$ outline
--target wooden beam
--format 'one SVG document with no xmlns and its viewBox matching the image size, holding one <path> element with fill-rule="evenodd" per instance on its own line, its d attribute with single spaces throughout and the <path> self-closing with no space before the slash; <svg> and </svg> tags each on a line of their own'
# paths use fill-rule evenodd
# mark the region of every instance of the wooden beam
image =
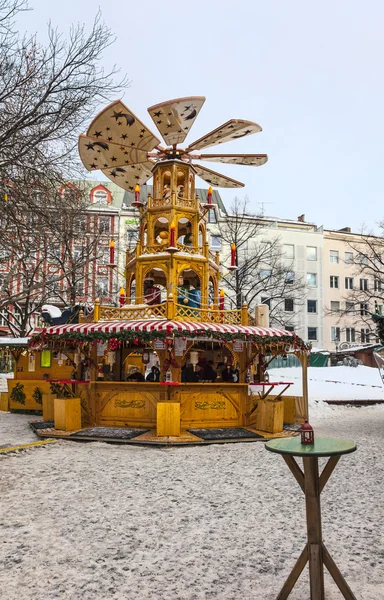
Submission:
<svg viewBox="0 0 384 600">
<path fill-rule="evenodd" d="M 296 461 L 293 456 L 286 455 L 282 455 L 282 457 L 291 471 L 302 490 L 304 493 L 304 474 Z"/>
<path fill-rule="evenodd" d="M 321 493 L 329 478 L 336 466 L 341 456 L 342 455 L 339 455 L 335 456 L 331 456 L 328 461 L 319 478 L 319 492 Z"/>
</svg>

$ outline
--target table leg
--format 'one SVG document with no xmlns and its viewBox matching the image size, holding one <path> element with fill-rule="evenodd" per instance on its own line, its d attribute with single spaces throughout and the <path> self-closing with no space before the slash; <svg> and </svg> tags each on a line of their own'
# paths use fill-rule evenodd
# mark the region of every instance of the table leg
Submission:
<svg viewBox="0 0 384 600">
<path fill-rule="evenodd" d="M 287 579 L 276 600 L 286 600 L 288 597 L 305 566 L 308 560 L 308 545 L 305 546 L 295 565 Z"/>
<path fill-rule="evenodd" d="M 323 543 L 322 546 L 324 563 L 327 569 L 333 578 L 336 584 L 346 600 L 356 600 L 355 596 L 349 587 L 329 553 Z"/>
<path fill-rule="evenodd" d="M 310 580 L 310 596 L 311 600 L 325 600 L 324 589 L 323 560 L 322 551 L 321 507 L 320 502 L 319 476 L 318 461 L 318 457 L 304 457 L 303 460 L 305 478 L 304 482 L 306 506 L 309 566 Z"/>
</svg>

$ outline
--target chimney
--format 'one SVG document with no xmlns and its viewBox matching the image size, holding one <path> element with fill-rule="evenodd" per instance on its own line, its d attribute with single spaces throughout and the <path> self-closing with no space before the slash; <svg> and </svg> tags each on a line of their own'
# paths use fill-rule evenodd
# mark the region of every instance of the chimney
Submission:
<svg viewBox="0 0 384 600">
<path fill-rule="evenodd" d="M 337 230 L 340 232 L 352 233 L 351 232 L 351 227 L 344 227 L 344 228 Z"/>
<path fill-rule="evenodd" d="M 297 220 L 300 222 L 305 222 L 305 214 L 301 214 L 303 215 L 298 216 Z"/>
</svg>

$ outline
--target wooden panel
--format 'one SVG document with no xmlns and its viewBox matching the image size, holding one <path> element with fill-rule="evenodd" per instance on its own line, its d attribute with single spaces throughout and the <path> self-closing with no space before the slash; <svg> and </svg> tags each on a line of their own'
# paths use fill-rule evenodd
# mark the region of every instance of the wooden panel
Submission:
<svg viewBox="0 0 384 600">
<path fill-rule="evenodd" d="M 8 380 L 9 398 L 9 409 L 16 410 L 35 410 L 42 411 L 42 396 L 46 393 L 50 393 L 50 385 L 48 382 L 41 380 L 25 380 L 12 379 Z"/>
<path fill-rule="evenodd" d="M 180 404 L 175 402 L 159 402 L 157 405 L 157 436 L 180 436 Z"/>
<path fill-rule="evenodd" d="M 55 429 L 66 431 L 71 431 L 81 429 L 81 415 L 80 398 L 54 398 L 54 415 Z"/>
<path fill-rule="evenodd" d="M 284 408 L 284 423 L 291 424 L 295 423 L 295 397 L 291 396 L 283 396 Z"/>
<path fill-rule="evenodd" d="M 54 419 L 54 399 L 57 397 L 52 394 L 43 394 L 42 397 L 43 419 L 45 421 L 53 421 Z"/>
<path fill-rule="evenodd" d="M 166 394 L 165 390 L 155 383 L 142 383 L 113 382 L 109 383 L 95 383 L 96 395 L 95 394 L 96 409 L 96 423 L 104 425 L 147 427 L 154 428 L 156 425 L 156 406 L 157 402 L 165 399 Z"/>
<path fill-rule="evenodd" d="M 243 418 L 246 396 L 247 398 L 247 386 L 239 384 L 188 384 L 186 387 L 182 385 L 175 389 L 175 399 L 179 400 L 181 407 L 181 424 L 182 428 L 196 427 L 235 427 L 244 424 Z"/>
<path fill-rule="evenodd" d="M 255 425 L 256 429 L 272 433 L 277 433 L 283 431 L 284 404 L 283 400 L 259 400 L 257 409 L 255 411 L 256 418 L 255 419 Z"/>
<path fill-rule="evenodd" d="M 58 364 L 58 360 L 52 357 L 51 358 L 51 367 L 40 367 L 41 352 L 35 352 L 35 371 L 28 371 L 28 355 L 20 356 L 16 366 L 14 375 L 16 380 L 43 380 L 43 375 L 47 374 L 49 379 L 70 379 L 73 368 L 72 366 L 68 366 L 64 364 L 60 366 Z"/>
<path fill-rule="evenodd" d="M 8 396 L 8 392 L 3 392 L 1 393 L 0 394 L 0 411 L 8 412 L 7 411 L 9 410 L 9 403 Z"/>
</svg>

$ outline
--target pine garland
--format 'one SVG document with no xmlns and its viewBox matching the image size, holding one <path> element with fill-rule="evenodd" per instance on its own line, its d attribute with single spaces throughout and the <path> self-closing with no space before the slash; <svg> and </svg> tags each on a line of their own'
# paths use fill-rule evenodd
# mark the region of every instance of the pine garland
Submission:
<svg viewBox="0 0 384 600">
<path fill-rule="evenodd" d="M 32 337 L 29 344 L 30 349 L 38 349 L 48 345 L 51 347 L 64 347 L 70 351 L 87 344 L 93 345 L 99 342 L 111 341 L 113 346 L 115 347 L 124 342 L 133 342 L 134 345 L 139 345 L 158 340 L 164 340 L 171 337 L 183 338 L 192 337 L 197 339 L 202 338 L 224 343 L 237 341 L 250 342 L 261 345 L 265 351 L 275 346 L 276 350 L 282 347 L 290 346 L 295 350 L 302 350 L 308 352 L 310 348 L 300 337 L 295 334 L 291 335 L 277 336 L 263 336 L 254 334 L 238 332 L 236 333 L 224 333 L 212 331 L 207 331 L 202 329 L 192 332 L 175 330 L 169 331 L 140 331 L 124 330 L 120 332 L 90 332 L 86 333 L 78 332 L 70 332 L 59 335 L 48 335 L 44 332 Z"/>
</svg>

